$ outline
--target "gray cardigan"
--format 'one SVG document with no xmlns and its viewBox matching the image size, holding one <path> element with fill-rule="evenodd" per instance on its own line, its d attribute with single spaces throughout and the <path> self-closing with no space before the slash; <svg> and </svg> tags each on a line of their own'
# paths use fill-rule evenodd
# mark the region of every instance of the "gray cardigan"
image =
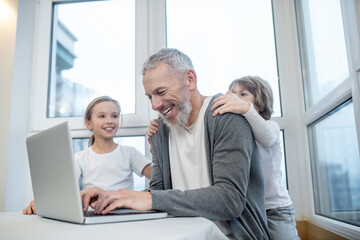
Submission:
<svg viewBox="0 0 360 240">
<path fill-rule="evenodd" d="M 269 239 L 268 235 L 264 194 L 264 182 L 255 142 L 249 124 L 243 116 L 229 113 L 213 117 L 210 108 L 212 104 L 210 103 L 204 117 L 205 125 L 205 141 L 207 157 L 212 186 L 198 189 L 182 191 L 172 189 L 169 155 L 169 129 L 160 118 L 158 132 L 150 138 L 152 147 L 153 163 L 150 190 L 152 194 L 153 209 L 165 211 L 174 216 L 199 216 L 214 220 L 227 220 L 236 239 Z"/>
</svg>

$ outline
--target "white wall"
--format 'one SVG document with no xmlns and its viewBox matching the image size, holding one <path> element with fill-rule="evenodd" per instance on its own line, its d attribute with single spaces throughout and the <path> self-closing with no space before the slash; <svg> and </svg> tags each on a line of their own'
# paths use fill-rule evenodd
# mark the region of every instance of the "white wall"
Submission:
<svg viewBox="0 0 360 240">
<path fill-rule="evenodd" d="M 35 0 L 18 0 L 18 14 L 16 34 L 16 43 L 14 38 L 8 45 L 15 45 L 15 53 L 13 49 L 14 62 L 13 67 L 12 84 L 13 88 L 6 93 L 12 97 L 8 101 L 8 106 L 11 110 L 7 116 L 10 120 L 7 129 L 9 129 L 7 165 L 7 169 L 4 211 L 20 211 L 26 206 L 33 197 L 28 163 L 26 149 L 25 140 L 28 135 L 28 125 L 30 102 L 30 90 L 31 84 L 34 34 L 35 16 Z M 4 195 L 4 190 L 0 192 Z M 0 48 L 4 46 L 1 43 Z M 7 0 L 13 2 L 12 0 Z"/>
<path fill-rule="evenodd" d="M 6 171 L 7 167 L 8 151 L 8 144 L 10 120 L 11 98 L 11 91 L 12 87 L 14 56 L 17 15 L 18 0 L 1 0 L 0 3 L 0 71 L 0 134 L 0 204 L 0 211 L 4 211 L 5 197 Z"/>
</svg>

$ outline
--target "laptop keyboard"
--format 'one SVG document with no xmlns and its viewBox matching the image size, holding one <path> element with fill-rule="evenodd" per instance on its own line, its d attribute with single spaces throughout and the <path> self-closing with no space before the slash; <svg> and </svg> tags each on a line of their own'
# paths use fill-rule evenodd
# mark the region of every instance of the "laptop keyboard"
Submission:
<svg viewBox="0 0 360 240">
<path fill-rule="evenodd" d="M 117 209 L 105 215 L 97 214 L 92 210 L 91 211 L 83 212 L 85 218 L 86 217 L 90 217 L 107 216 L 122 215 L 137 214 L 152 213 L 157 212 L 152 210 L 146 211 L 138 211 L 131 209 Z"/>
</svg>

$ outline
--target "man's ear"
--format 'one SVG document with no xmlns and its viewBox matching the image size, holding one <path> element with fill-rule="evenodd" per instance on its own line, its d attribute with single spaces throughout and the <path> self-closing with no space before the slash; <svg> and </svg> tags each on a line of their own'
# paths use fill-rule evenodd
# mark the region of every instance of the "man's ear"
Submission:
<svg viewBox="0 0 360 240">
<path fill-rule="evenodd" d="M 85 122 L 86 127 L 90 130 L 92 130 L 92 126 L 90 121 L 86 119 Z"/>
<path fill-rule="evenodd" d="M 190 90 L 191 90 L 195 89 L 197 85 L 197 77 L 195 71 L 191 69 L 188 69 L 185 74 L 186 76 L 186 87 L 187 85 Z"/>
</svg>

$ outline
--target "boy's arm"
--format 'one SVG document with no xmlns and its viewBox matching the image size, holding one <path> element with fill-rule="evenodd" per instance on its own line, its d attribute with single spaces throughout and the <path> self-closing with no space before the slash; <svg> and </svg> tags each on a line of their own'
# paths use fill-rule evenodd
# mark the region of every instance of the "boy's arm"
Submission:
<svg viewBox="0 0 360 240">
<path fill-rule="evenodd" d="M 278 142 L 280 131 L 279 125 L 274 121 L 270 120 L 264 120 L 256 111 L 251 104 L 250 110 L 247 113 L 243 115 L 249 123 L 253 132 L 256 141 L 260 144 L 265 147 L 269 147 L 273 145 L 277 142 Z"/>
</svg>

